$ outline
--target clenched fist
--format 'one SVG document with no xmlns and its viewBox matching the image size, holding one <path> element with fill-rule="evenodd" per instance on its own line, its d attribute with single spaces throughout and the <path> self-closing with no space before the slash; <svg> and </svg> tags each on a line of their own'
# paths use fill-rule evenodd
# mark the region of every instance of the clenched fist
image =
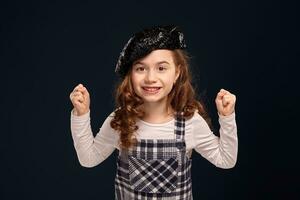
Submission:
<svg viewBox="0 0 300 200">
<path fill-rule="evenodd" d="M 90 103 L 90 96 L 88 91 L 82 84 L 78 84 L 70 94 L 70 99 L 74 107 L 74 114 L 78 116 L 82 115 L 88 112 L 89 111 Z"/>
<path fill-rule="evenodd" d="M 226 116 L 231 114 L 234 112 L 235 108 L 236 96 L 228 91 L 223 89 L 221 89 L 218 93 L 216 98 L 215 101 L 217 109 L 220 115 Z"/>
</svg>

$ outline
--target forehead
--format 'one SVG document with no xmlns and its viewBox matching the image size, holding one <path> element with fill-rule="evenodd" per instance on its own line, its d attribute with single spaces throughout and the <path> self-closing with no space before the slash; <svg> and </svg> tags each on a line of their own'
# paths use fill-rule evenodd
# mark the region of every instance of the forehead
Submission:
<svg viewBox="0 0 300 200">
<path fill-rule="evenodd" d="M 150 53 L 144 57 L 135 61 L 133 64 L 141 63 L 144 64 L 153 64 L 159 62 L 165 61 L 171 64 L 173 64 L 173 55 L 172 50 L 162 49 L 158 49 L 160 50 L 154 50 Z"/>
</svg>

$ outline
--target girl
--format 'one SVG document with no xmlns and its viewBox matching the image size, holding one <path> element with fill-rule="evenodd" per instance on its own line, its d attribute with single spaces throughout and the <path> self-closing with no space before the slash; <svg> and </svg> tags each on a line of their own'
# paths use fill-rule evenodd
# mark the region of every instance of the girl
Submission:
<svg viewBox="0 0 300 200">
<path fill-rule="evenodd" d="M 117 167 L 115 181 L 115 198 L 119 200 L 148 199 L 192 199 L 191 156 L 193 149 L 217 167 L 224 168 L 234 168 L 237 158 L 237 151 L 238 143 L 234 109 L 236 97 L 228 91 L 221 89 L 218 93 L 215 100 L 219 116 L 220 130 L 220 137 L 215 136 L 210 128 L 210 121 L 204 109 L 204 105 L 196 100 L 190 77 L 188 63 L 188 57 L 185 50 L 186 46 L 183 33 L 175 26 L 159 26 L 137 32 L 123 48 L 116 66 L 116 72 L 121 76 L 121 81 L 116 90 L 116 110 L 107 117 L 97 134 L 94 138 L 90 124 L 90 100 L 88 90 L 81 84 L 77 85 L 71 93 L 70 98 L 74 107 L 71 113 L 71 130 L 74 144 L 80 164 L 85 167 L 93 167 L 104 161 L 114 150 L 118 148 Z"/>
</svg>

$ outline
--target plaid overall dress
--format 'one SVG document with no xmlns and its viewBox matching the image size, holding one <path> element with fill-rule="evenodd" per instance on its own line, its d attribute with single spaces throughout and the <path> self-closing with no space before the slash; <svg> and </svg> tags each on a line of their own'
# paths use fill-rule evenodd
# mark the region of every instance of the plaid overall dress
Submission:
<svg viewBox="0 0 300 200">
<path fill-rule="evenodd" d="M 185 119 L 180 115 L 175 116 L 174 139 L 138 139 L 137 145 L 125 151 L 120 150 L 117 159 L 117 168 L 115 180 L 115 199 L 120 200 L 192 200 L 192 187 L 191 170 L 192 160 L 186 154 L 186 147 L 184 138 L 185 132 Z"/>
</svg>

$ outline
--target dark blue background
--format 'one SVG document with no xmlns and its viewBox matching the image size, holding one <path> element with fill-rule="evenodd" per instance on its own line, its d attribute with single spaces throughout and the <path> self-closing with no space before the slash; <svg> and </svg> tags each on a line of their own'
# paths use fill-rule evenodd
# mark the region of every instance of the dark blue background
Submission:
<svg viewBox="0 0 300 200">
<path fill-rule="evenodd" d="M 198 94 L 206 95 L 206 102 L 215 127 L 218 131 L 218 121 L 214 100 L 219 88 L 224 88 L 237 95 L 236 113 L 239 141 L 238 161 L 235 168 L 227 170 L 217 168 L 194 152 L 192 173 L 194 199 L 262 199 L 266 198 L 295 199 L 299 189 L 299 130 L 299 104 L 298 75 L 295 68 L 299 66 L 299 32 L 297 28 L 299 24 L 296 1 L 218 1 L 71 1 L 67 2 L 57 1 L 34 2 L 30 1 L 1 1 L 0 7 L 1 27 L 1 72 L 0 89 L 1 93 L 0 186 L 0 199 L 114 199 L 115 153 L 97 167 L 88 169 L 80 166 L 73 145 L 70 130 L 70 113 L 72 106 L 68 96 L 77 83 L 82 83 L 90 90 L 92 128 L 95 135 L 106 117 L 113 109 L 113 89 L 117 79 L 114 73 L 114 66 L 122 48 L 133 33 L 145 27 L 161 24 L 177 24 L 182 28 L 185 34 L 188 50 L 193 57 L 191 62 L 195 84 Z"/>
</svg>

